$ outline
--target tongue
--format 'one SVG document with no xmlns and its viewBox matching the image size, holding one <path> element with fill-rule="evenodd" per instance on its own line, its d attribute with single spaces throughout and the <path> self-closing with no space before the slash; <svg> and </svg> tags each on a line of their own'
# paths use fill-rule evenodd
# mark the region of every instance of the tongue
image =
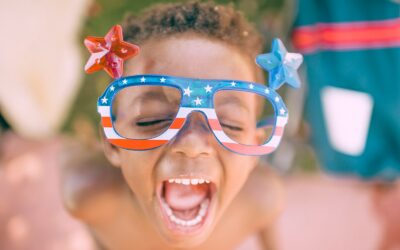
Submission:
<svg viewBox="0 0 400 250">
<path fill-rule="evenodd" d="M 172 209 L 179 210 L 187 210 L 192 209 L 200 205 L 200 203 L 204 200 L 207 195 L 208 189 L 208 184 L 192 185 L 186 185 L 171 183 L 166 182 L 164 185 L 165 189 L 165 199 L 168 204 Z"/>
</svg>

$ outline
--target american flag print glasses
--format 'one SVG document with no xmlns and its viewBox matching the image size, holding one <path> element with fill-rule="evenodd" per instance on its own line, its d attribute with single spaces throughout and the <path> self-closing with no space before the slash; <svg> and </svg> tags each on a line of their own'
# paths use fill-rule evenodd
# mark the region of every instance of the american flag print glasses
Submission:
<svg viewBox="0 0 400 250">
<path fill-rule="evenodd" d="M 278 39 L 272 40 L 272 49 L 270 53 L 261 54 L 256 57 L 256 62 L 260 67 L 269 72 L 269 87 L 256 83 L 231 80 L 218 80 L 196 79 L 158 75 L 141 75 L 122 77 L 124 61 L 138 54 L 140 50 L 139 46 L 124 41 L 121 26 L 115 24 L 104 37 L 87 37 L 84 42 L 91 55 L 85 67 L 86 73 L 92 73 L 103 69 L 115 79 L 98 99 L 98 107 L 105 136 L 112 144 L 126 149 L 139 150 L 153 149 L 165 144 L 176 136 L 185 124 L 189 116 L 194 112 L 201 112 L 207 120 L 208 126 L 220 144 L 233 152 L 246 155 L 259 155 L 268 154 L 275 150 L 281 139 L 285 125 L 288 119 L 288 112 L 281 98 L 275 91 L 285 83 L 295 88 L 299 88 L 301 83 L 297 70 L 303 61 L 302 54 L 288 53 L 282 41 Z"/>
<path fill-rule="evenodd" d="M 112 82 L 98 99 L 98 107 L 105 136 L 113 145 L 127 149 L 136 150 L 147 150 L 156 148 L 165 144 L 176 136 L 183 127 L 191 114 L 198 111 L 206 118 L 208 127 L 219 143 L 229 150 L 239 154 L 248 155 L 259 155 L 268 154 L 275 150 L 281 139 L 285 125 L 288 119 L 288 111 L 278 93 L 264 85 L 256 83 L 232 80 L 221 80 L 195 79 L 162 75 L 137 75 L 119 78 Z"/>
</svg>

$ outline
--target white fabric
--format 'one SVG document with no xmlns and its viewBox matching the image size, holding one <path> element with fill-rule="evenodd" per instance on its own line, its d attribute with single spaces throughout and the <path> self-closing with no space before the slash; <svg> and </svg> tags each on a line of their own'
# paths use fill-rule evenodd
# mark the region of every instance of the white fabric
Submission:
<svg viewBox="0 0 400 250">
<path fill-rule="evenodd" d="M 0 111 L 15 130 L 21 135 L 36 138 L 46 137 L 56 132 L 63 122 L 77 92 L 80 79 L 83 73 L 83 64 L 79 48 L 81 44 L 78 36 L 85 12 L 89 5 L 90 0 L 38 0 L 32 1 L 16 0 L 14 1 L 3 1 L 0 5 L 0 88 Z"/>
<path fill-rule="evenodd" d="M 333 87 L 325 87 L 321 92 L 323 111 L 325 122 L 327 128 L 329 141 L 334 149 L 345 154 L 356 156 L 361 154 L 364 150 L 366 142 L 373 108 L 373 100 L 372 96 L 366 93 L 341 88 Z"/>
</svg>

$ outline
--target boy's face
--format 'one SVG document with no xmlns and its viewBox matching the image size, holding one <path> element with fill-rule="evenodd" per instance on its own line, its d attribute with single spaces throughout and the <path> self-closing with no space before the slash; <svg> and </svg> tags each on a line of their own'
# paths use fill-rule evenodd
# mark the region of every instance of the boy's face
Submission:
<svg viewBox="0 0 400 250">
<path fill-rule="evenodd" d="M 202 113 L 194 112 L 187 120 L 184 126 L 174 139 L 167 144 L 156 149 L 144 151 L 130 151 L 115 147 L 105 141 L 106 155 L 114 165 L 121 167 L 125 179 L 133 194 L 134 200 L 147 216 L 147 220 L 156 227 L 171 245 L 183 247 L 189 247 L 199 244 L 209 236 L 220 217 L 244 184 L 248 175 L 256 164 L 258 158 L 235 154 L 222 147 L 213 136 Z M 222 43 L 191 35 L 186 35 L 175 38 L 166 38 L 156 41 L 149 41 L 142 46 L 140 55 L 129 61 L 126 65 L 126 75 L 147 74 L 161 74 L 193 78 L 212 79 L 231 79 L 249 81 L 255 81 L 254 65 L 234 48 Z M 146 109 L 151 107 L 162 109 L 175 102 L 174 95 L 170 94 L 168 98 L 159 98 L 153 103 L 144 103 L 136 102 L 135 107 L 126 106 L 142 94 L 139 90 L 132 95 L 118 95 L 116 112 L 140 112 L 141 108 Z M 249 112 L 249 117 L 255 118 L 257 104 L 255 98 L 239 96 L 240 102 Z M 257 141 L 257 133 L 255 129 L 245 134 L 247 141 Z M 156 102 L 160 103 L 158 107 L 154 106 Z M 143 87 L 144 92 L 149 90 Z"/>
</svg>

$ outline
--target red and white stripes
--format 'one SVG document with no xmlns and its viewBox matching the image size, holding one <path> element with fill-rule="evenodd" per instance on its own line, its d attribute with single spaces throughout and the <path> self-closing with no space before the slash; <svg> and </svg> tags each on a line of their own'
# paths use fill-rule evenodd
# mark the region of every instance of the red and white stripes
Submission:
<svg viewBox="0 0 400 250">
<path fill-rule="evenodd" d="M 130 139 L 122 137 L 114 130 L 111 119 L 110 106 L 99 106 L 98 111 L 101 116 L 101 120 L 105 136 L 113 145 L 127 149 L 140 150 L 145 150 L 158 147 L 166 143 L 174 137 L 175 137 L 184 124 L 188 115 L 194 111 L 198 111 L 203 112 L 206 116 L 209 124 L 215 136 L 224 146 L 233 151 L 241 154 L 250 155 L 258 155 L 270 153 L 276 149 L 281 139 L 285 125 L 286 125 L 288 117 L 286 116 L 278 116 L 276 122 L 276 126 L 273 134 L 270 140 L 263 145 L 258 146 L 244 145 L 236 142 L 229 138 L 224 132 L 218 120 L 215 110 L 211 108 L 189 108 L 181 107 L 175 119 L 168 130 L 156 137 L 148 139 Z"/>
<path fill-rule="evenodd" d="M 312 25 L 296 27 L 293 33 L 293 45 L 302 53 L 312 53 L 321 50 L 344 50 L 367 49 L 375 48 L 400 47 L 400 18 L 378 21 L 349 22 L 343 23 L 319 23 Z"/>
</svg>

